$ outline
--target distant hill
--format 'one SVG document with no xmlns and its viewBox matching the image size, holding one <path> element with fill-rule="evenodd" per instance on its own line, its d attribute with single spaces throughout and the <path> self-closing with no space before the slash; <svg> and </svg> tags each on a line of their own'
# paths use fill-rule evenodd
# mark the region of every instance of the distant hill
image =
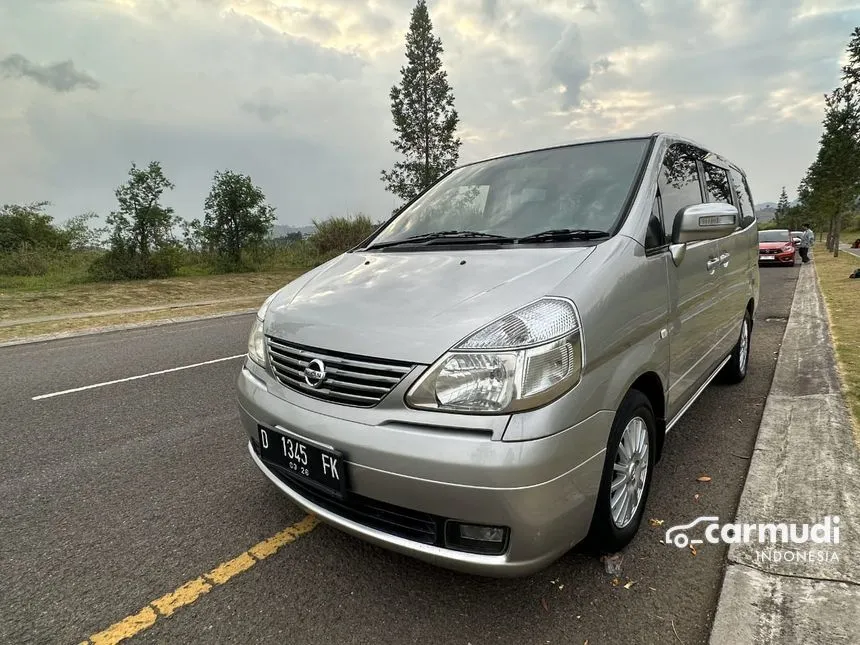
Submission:
<svg viewBox="0 0 860 645">
<path fill-rule="evenodd" d="M 758 221 L 763 223 L 772 221 L 774 219 L 777 206 L 777 202 L 763 202 L 755 205 L 755 208 Z M 795 200 L 789 203 L 792 208 L 798 204 L 798 200 Z"/>
<path fill-rule="evenodd" d="M 763 223 L 771 221 L 775 218 L 776 208 L 776 204 L 768 202 L 768 203 L 759 204 L 755 206 L 757 220 Z"/>
</svg>

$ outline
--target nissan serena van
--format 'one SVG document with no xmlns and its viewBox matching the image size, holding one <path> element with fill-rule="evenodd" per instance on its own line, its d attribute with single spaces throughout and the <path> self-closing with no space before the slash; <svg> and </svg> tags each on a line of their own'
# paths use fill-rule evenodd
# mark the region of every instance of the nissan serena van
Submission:
<svg viewBox="0 0 860 645">
<path fill-rule="evenodd" d="M 759 290 L 758 241 L 752 196 L 743 169 L 688 139 L 660 132 L 649 136 L 594 141 L 512 154 L 464 165 L 447 173 L 357 246 L 303 275 L 265 299 L 250 330 L 247 356 L 237 380 L 239 410 L 251 459 L 270 482 L 298 506 L 348 534 L 443 567 L 490 576 L 524 575 L 540 570 L 584 540 L 605 552 L 619 551 L 633 538 L 641 522 L 654 470 L 672 428 L 714 378 L 734 384 L 745 378 Z"/>
</svg>

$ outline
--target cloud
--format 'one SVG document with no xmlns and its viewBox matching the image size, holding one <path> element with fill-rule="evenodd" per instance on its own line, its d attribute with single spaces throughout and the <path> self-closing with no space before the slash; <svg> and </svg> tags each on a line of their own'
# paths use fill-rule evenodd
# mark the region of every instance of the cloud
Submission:
<svg viewBox="0 0 860 645">
<path fill-rule="evenodd" d="M 84 72 L 76 69 L 74 64 L 71 60 L 50 64 L 38 64 L 19 54 L 12 54 L 0 61 L 0 74 L 7 78 L 26 78 L 57 92 L 68 92 L 80 88 L 95 90 L 99 89 L 100 85 L 96 79 Z"/>
<path fill-rule="evenodd" d="M 592 73 L 600 73 L 608 71 L 612 67 L 612 62 L 607 58 L 600 58 L 592 63 Z"/>
<path fill-rule="evenodd" d="M 280 101 L 274 97 L 274 93 L 270 87 L 266 87 L 257 93 L 256 98 L 247 100 L 241 103 L 241 109 L 246 112 L 255 116 L 267 123 L 272 121 L 281 116 L 286 115 L 289 111 L 285 102 Z"/>
<path fill-rule="evenodd" d="M 578 28 L 574 25 L 569 25 L 550 51 L 548 65 L 551 77 L 560 84 L 558 90 L 563 95 L 562 108 L 579 107 L 581 100 L 581 86 L 591 77 L 591 68 L 584 56 L 581 36 Z"/>
</svg>

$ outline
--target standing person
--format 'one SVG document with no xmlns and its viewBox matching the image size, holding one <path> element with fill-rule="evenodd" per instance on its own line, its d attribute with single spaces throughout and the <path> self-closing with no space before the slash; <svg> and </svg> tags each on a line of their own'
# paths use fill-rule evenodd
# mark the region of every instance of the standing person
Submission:
<svg viewBox="0 0 860 645">
<path fill-rule="evenodd" d="M 807 222 L 803 226 L 804 228 L 799 246 L 799 252 L 803 263 L 807 263 L 809 260 L 808 254 L 809 250 L 813 245 L 815 240 L 814 233 Z"/>
</svg>

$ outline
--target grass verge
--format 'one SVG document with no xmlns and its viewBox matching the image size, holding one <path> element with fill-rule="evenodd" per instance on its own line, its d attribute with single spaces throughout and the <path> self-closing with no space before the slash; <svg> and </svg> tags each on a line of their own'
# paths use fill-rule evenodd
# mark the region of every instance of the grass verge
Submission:
<svg viewBox="0 0 860 645">
<path fill-rule="evenodd" d="M 860 266 L 860 258 L 840 250 L 839 258 L 835 258 L 821 245 L 816 245 L 813 256 L 819 283 L 827 306 L 844 392 L 854 419 L 856 437 L 860 428 L 860 324 L 860 309 L 857 304 L 860 299 L 860 279 L 850 279 L 849 275 Z"/>
<path fill-rule="evenodd" d="M 133 323 L 242 310 L 259 306 L 268 295 L 302 274 L 304 270 L 296 269 L 270 273 L 236 274 L 111 283 L 94 283 L 37 291 L 0 291 L 0 325 L 0 341 L 16 340 L 44 334 L 88 329 L 117 324 Z M 148 307 L 150 311 L 122 312 L 116 310 Z"/>
<path fill-rule="evenodd" d="M 249 298 L 204 306 L 166 308 L 153 311 L 125 314 L 102 315 L 37 323 L 23 324 L 0 328 L 0 343 L 4 342 L 35 339 L 43 336 L 47 338 L 54 334 L 79 331 L 91 331 L 118 325 L 132 325 L 170 320 L 212 314 L 229 313 L 257 308 L 263 302 L 265 295 L 253 298 Z"/>
<path fill-rule="evenodd" d="M 850 229 L 841 231 L 840 237 L 840 241 L 845 244 L 851 244 L 858 238 L 860 238 L 860 229 Z M 826 239 L 826 233 L 825 231 L 823 238 Z"/>
</svg>

